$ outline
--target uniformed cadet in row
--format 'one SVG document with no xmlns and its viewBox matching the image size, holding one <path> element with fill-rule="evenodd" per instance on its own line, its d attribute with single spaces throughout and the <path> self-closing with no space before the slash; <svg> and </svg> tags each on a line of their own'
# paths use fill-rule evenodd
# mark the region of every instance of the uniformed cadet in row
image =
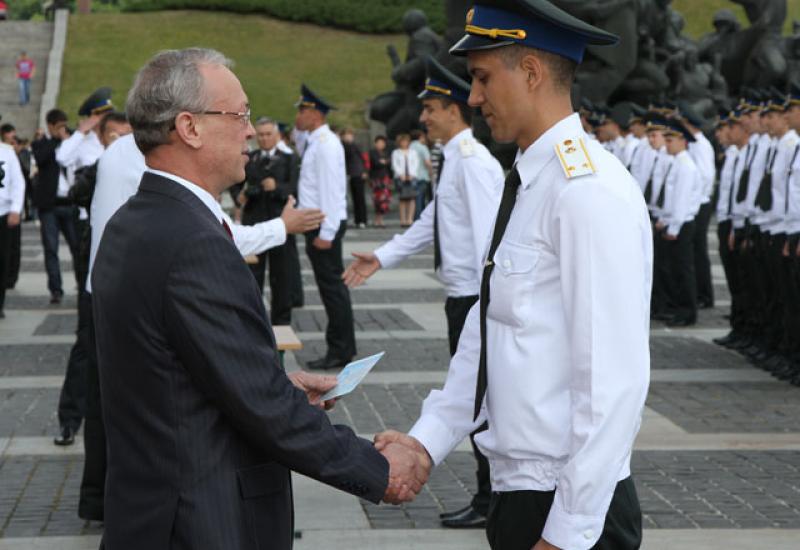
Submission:
<svg viewBox="0 0 800 550">
<path fill-rule="evenodd" d="M 25 188 L 25 179 L 15 150 L 12 146 L 0 142 L 0 293 L 0 319 L 4 319 L 4 304 L 7 286 L 5 283 L 8 279 L 8 270 L 11 258 L 11 252 L 13 228 L 19 226 L 21 219 L 21 214 L 24 208 Z"/>
<path fill-rule="evenodd" d="M 617 105 L 614 109 L 602 108 L 597 110 L 592 120 L 596 137 L 606 149 L 619 159 L 625 165 L 625 155 L 628 142 L 624 134 L 627 127 L 627 116 L 622 105 Z"/>
<path fill-rule="evenodd" d="M 700 205 L 696 219 L 696 226 L 693 246 L 698 308 L 706 309 L 714 306 L 714 293 L 708 249 L 708 229 L 713 209 L 711 202 L 716 178 L 716 164 L 714 148 L 701 129 L 705 123 L 689 104 L 681 101 L 678 106 L 678 117 L 691 134 L 694 139 L 688 146 L 688 151 L 699 171 L 702 183 L 700 201 Z"/>
<path fill-rule="evenodd" d="M 328 320 L 326 331 L 327 352 L 324 356 L 308 363 L 308 367 L 314 369 L 330 369 L 344 367 L 356 353 L 355 331 L 350 294 L 342 278 L 344 270 L 342 255 L 342 242 L 347 226 L 346 188 L 347 184 L 344 150 L 340 140 L 331 130 L 326 121 L 327 114 L 334 107 L 310 90 L 306 85 L 302 85 L 295 125 L 298 130 L 308 133 L 303 150 L 298 187 L 298 197 L 300 208 L 320 209 L 326 216 L 319 229 L 306 233 L 306 252 L 312 265 L 315 278 Z"/>
<path fill-rule="evenodd" d="M 622 161 L 625 166 L 632 175 L 636 178 L 634 174 L 635 167 L 639 167 L 642 163 L 647 161 L 648 154 L 648 142 L 646 134 L 646 122 L 644 118 L 647 110 L 635 104 L 630 104 L 626 126 L 628 130 L 626 137 L 626 144 Z"/>
<path fill-rule="evenodd" d="M 469 85 L 430 58 L 427 62 L 428 79 L 421 95 L 423 110 L 420 120 L 426 127 L 429 138 L 443 141 L 442 161 L 434 201 L 426 207 L 421 216 L 404 234 L 398 235 L 372 253 L 354 253 L 356 259 L 345 272 L 345 281 L 350 286 L 357 286 L 381 268 L 389 268 L 433 245 L 434 249 L 434 267 L 446 290 L 447 296 L 445 308 L 451 357 L 456 351 L 459 338 L 469 311 L 478 300 L 484 254 L 501 197 L 504 177 L 502 167 L 483 145 L 476 141 L 471 130 L 471 109 L 467 103 L 470 92 Z M 469 506 L 450 515 L 443 515 L 443 525 L 453 527 L 479 527 L 485 524 L 491 493 L 488 462 L 473 443 L 474 453 L 478 462 L 478 491 Z"/>
<path fill-rule="evenodd" d="M 516 143 L 519 148 L 516 164 L 507 176 L 483 271 L 479 302 L 470 311 L 443 389 L 432 392 L 423 404 L 422 414 L 408 436 L 392 432 L 377 435 L 378 447 L 393 439 L 427 452 L 438 465 L 463 438 L 488 421 L 488 429 L 474 436 L 476 443 L 489 460 L 493 493 L 487 525 L 488 541 L 494 550 L 609 549 L 638 549 L 641 543 L 641 513 L 630 473 L 632 445 L 640 424 L 649 378 L 649 301 L 652 265 L 652 234 L 641 190 L 620 161 L 588 137 L 571 105 L 570 88 L 587 46 L 616 44 L 617 37 L 580 21 L 543 0 L 479 1 L 467 16 L 466 35 L 450 52 L 467 56 L 472 83 L 469 105 L 480 107 L 496 141 Z"/>
<path fill-rule="evenodd" d="M 732 229 L 731 211 L 732 207 L 732 196 L 731 192 L 738 162 L 738 154 L 740 146 L 744 147 L 747 140 L 746 134 L 739 128 L 738 132 L 733 129 L 731 117 L 738 116 L 734 113 L 724 112 L 718 118 L 715 124 L 715 138 L 723 152 L 721 165 L 717 179 L 718 184 L 717 199 L 715 210 L 717 224 L 718 251 L 732 302 L 731 310 L 735 310 L 735 297 L 736 273 L 731 261 L 731 252 L 728 242 Z"/>
<path fill-rule="evenodd" d="M 672 316 L 666 320 L 667 326 L 678 327 L 692 325 L 697 321 L 697 294 L 695 270 L 694 248 L 695 218 L 699 210 L 703 182 L 697 166 L 688 151 L 689 144 L 694 143 L 695 138 L 686 126 L 677 118 L 665 119 L 663 134 L 667 151 L 673 158 L 659 193 L 658 205 L 660 210 L 655 226 L 656 232 L 665 242 L 663 259 L 668 275 L 666 283 L 668 300 L 667 313 Z"/>
<path fill-rule="evenodd" d="M 784 226 L 787 237 L 783 252 L 784 258 L 783 267 L 788 283 L 788 296 L 785 313 L 785 342 L 784 351 L 776 355 L 776 358 L 770 366 L 773 373 L 781 379 L 789 380 L 792 384 L 800 386 L 800 338 L 796 338 L 800 331 L 800 145 L 796 145 L 788 170 L 784 201 Z M 800 133 L 800 88 L 793 87 L 789 96 L 786 116 L 790 126 L 796 133 Z"/>
</svg>

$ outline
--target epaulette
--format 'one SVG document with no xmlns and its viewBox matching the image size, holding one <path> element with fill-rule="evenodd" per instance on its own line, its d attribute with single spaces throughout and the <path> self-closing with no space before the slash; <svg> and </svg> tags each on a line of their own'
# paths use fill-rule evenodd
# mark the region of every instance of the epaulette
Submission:
<svg viewBox="0 0 800 550">
<path fill-rule="evenodd" d="M 320 143 L 324 143 L 328 138 L 328 134 L 326 133 L 321 133 L 318 138 L 318 140 Z"/>
<path fill-rule="evenodd" d="M 463 158 L 469 157 L 474 155 L 476 151 L 475 144 L 474 140 L 470 138 L 463 138 L 459 143 L 459 149 L 461 154 Z"/>
<path fill-rule="evenodd" d="M 589 155 L 585 144 L 583 138 L 574 138 L 565 140 L 555 145 L 555 149 L 565 175 L 567 179 L 572 179 L 578 177 L 596 173 L 596 169 Z"/>
</svg>

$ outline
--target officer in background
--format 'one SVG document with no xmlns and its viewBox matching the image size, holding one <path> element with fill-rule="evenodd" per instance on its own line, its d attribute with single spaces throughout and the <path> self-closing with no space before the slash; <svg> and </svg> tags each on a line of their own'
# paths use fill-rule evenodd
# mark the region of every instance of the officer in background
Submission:
<svg viewBox="0 0 800 550">
<path fill-rule="evenodd" d="M 327 351 L 323 357 L 309 362 L 307 366 L 313 369 L 333 369 L 345 366 L 356 353 L 354 321 L 349 291 L 341 277 L 344 271 L 342 252 L 342 242 L 347 226 L 346 192 L 347 184 L 344 150 L 340 140 L 331 130 L 326 121 L 327 114 L 333 107 L 302 84 L 295 125 L 299 131 L 308 133 L 304 143 L 298 188 L 300 208 L 319 208 L 325 215 L 325 219 L 319 229 L 306 233 L 306 252 L 312 265 L 316 282 L 328 319 L 326 334 Z"/>
<path fill-rule="evenodd" d="M 471 128 L 472 113 L 468 103 L 470 86 L 430 57 L 426 63 L 427 77 L 425 88 L 419 96 L 424 106 L 420 120 L 426 127 L 430 138 L 444 143 L 437 187 L 433 202 L 424 209 L 420 218 L 407 230 L 371 253 L 354 253 L 355 260 L 345 272 L 344 279 L 348 286 L 357 286 L 381 268 L 389 268 L 433 245 L 434 249 L 434 267 L 447 292 L 445 307 L 451 356 L 455 354 L 459 338 L 469 311 L 478 300 L 483 257 L 502 192 L 504 176 L 502 167 L 483 145 L 475 140 Z M 449 527 L 485 527 L 491 493 L 488 462 L 472 441 L 477 463 L 478 491 L 469 506 L 442 516 L 443 525 Z"/>
<path fill-rule="evenodd" d="M 443 389 L 431 393 L 423 404 L 421 416 L 408 436 L 392 432 L 377 435 L 378 447 L 394 440 L 428 452 L 437 465 L 470 433 L 487 420 L 489 429 L 474 436 L 476 443 L 489 460 L 493 493 L 487 525 L 488 540 L 493 550 L 589 550 L 632 550 L 641 546 L 641 513 L 630 472 L 630 459 L 649 383 L 649 332 L 648 311 L 652 266 L 652 233 L 641 190 L 620 161 L 587 136 L 571 104 L 570 89 L 587 45 L 611 45 L 619 38 L 580 21 L 543 0 L 479 1 L 467 15 L 466 35 L 450 52 L 467 56 L 472 79 L 470 106 L 480 107 L 496 141 L 517 143 L 519 150 L 516 165 L 508 175 L 484 266 L 479 303 L 470 311 Z"/>
<path fill-rule="evenodd" d="M 787 193 L 784 216 L 787 239 L 783 252 L 784 260 L 784 268 L 789 284 L 790 298 L 788 302 L 788 320 L 785 328 L 788 345 L 783 358 L 779 359 L 780 364 L 774 366 L 773 373 L 780 378 L 790 381 L 793 385 L 800 386 L 800 339 L 796 337 L 800 332 L 800 145 L 796 145 L 787 176 Z M 786 116 L 790 126 L 795 132 L 800 132 L 800 88 L 793 85 L 789 95 Z"/>
<path fill-rule="evenodd" d="M 260 118 L 255 126 L 258 149 L 250 153 L 245 170 L 247 178 L 245 186 L 239 197 L 239 202 L 242 206 L 242 225 L 251 225 L 280 217 L 288 199 L 297 195 L 297 183 L 299 175 L 299 160 L 293 152 L 285 152 L 279 148 L 281 136 L 277 122 L 268 118 Z M 258 255 L 258 262 L 250 266 L 259 288 L 263 294 L 267 257 L 269 262 L 269 278 L 271 297 L 270 316 L 273 325 L 291 325 L 291 310 L 296 301 L 302 302 L 302 294 L 297 298 L 294 293 L 298 287 L 302 290 L 300 264 L 294 235 L 287 235 L 285 244 L 268 250 Z"/>
<path fill-rule="evenodd" d="M 0 319 L 5 318 L 4 307 L 8 275 L 7 273 L 11 259 L 12 240 L 15 228 L 19 226 L 24 207 L 25 189 L 25 181 L 15 149 L 9 145 L 0 142 Z"/>
</svg>

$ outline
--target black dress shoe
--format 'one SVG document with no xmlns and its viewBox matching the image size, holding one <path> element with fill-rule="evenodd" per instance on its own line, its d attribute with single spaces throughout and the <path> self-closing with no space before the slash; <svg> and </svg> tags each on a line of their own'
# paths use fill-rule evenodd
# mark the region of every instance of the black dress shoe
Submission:
<svg viewBox="0 0 800 550">
<path fill-rule="evenodd" d="M 467 505 L 467 506 L 456 511 L 446 512 L 439 514 L 439 518 L 443 520 L 448 519 L 465 514 L 472 509 L 471 505 Z"/>
<path fill-rule="evenodd" d="M 339 369 L 344 367 L 351 361 L 349 360 L 340 359 L 329 357 L 326 357 L 306 363 L 308 368 L 314 370 L 324 370 Z"/>
<path fill-rule="evenodd" d="M 758 345 L 754 344 L 750 346 L 739 350 L 742 353 L 749 358 L 753 358 L 759 354 L 762 350 Z"/>
<path fill-rule="evenodd" d="M 732 330 L 725 336 L 712 339 L 712 342 L 718 345 L 727 346 L 736 340 L 736 336 Z"/>
<path fill-rule="evenodd" d="M 75 431 L 71 427 L 65 426 L 61 430 L 61 434 L 54 439 L 54 444 L 58 446 L 69 446 L 75 443 L 75 438 L 74 440 Z"/>
<path fill-rule="evenodd" d="M 480 513 L 470 506 L 463 511 L 463 513 L 443 520 L 440 522 L 444 527 L 455 528 L 485 528 L 486 524 L 486 516 Z"/>
<path fill-rule="evenodd" d="M 685 327 L 693 325 L 696 323 L 696 319 L 675 317 L 670 320 L 666 322 L 666 326 L 672 328 L 681 327 Z"/>
<path fill-rule="evenodd" d="M 752 345 L 752 341 L 746 337 L 742 337 L 737 339 L 729 344 L 728 347 L 731 349 L 739 351 L 739 350 L 750 347 Z"/>
<path fill-rule="evenodd" d="M 63 296 L 63 292 L 57 291 L 55 291 L 51 293 L 50 304 L 60 304 L 62 300 Z"/>
</svg>

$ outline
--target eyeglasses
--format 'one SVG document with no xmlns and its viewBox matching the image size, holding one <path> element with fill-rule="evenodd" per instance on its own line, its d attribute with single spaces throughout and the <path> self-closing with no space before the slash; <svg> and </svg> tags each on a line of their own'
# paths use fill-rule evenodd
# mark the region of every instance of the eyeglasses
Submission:
<svg viewBox="0 0 800 550">
<path fill-rule="evenodd" d="M 193 114 L 212 115 L 228 115 L 237 117 L 240 121 L 243 126 L 250 124 L 251 120 L 251 111 L 249 108 L 243 112 L 221 111 L 211 110 L 198 112 Z"/>
</svg>

